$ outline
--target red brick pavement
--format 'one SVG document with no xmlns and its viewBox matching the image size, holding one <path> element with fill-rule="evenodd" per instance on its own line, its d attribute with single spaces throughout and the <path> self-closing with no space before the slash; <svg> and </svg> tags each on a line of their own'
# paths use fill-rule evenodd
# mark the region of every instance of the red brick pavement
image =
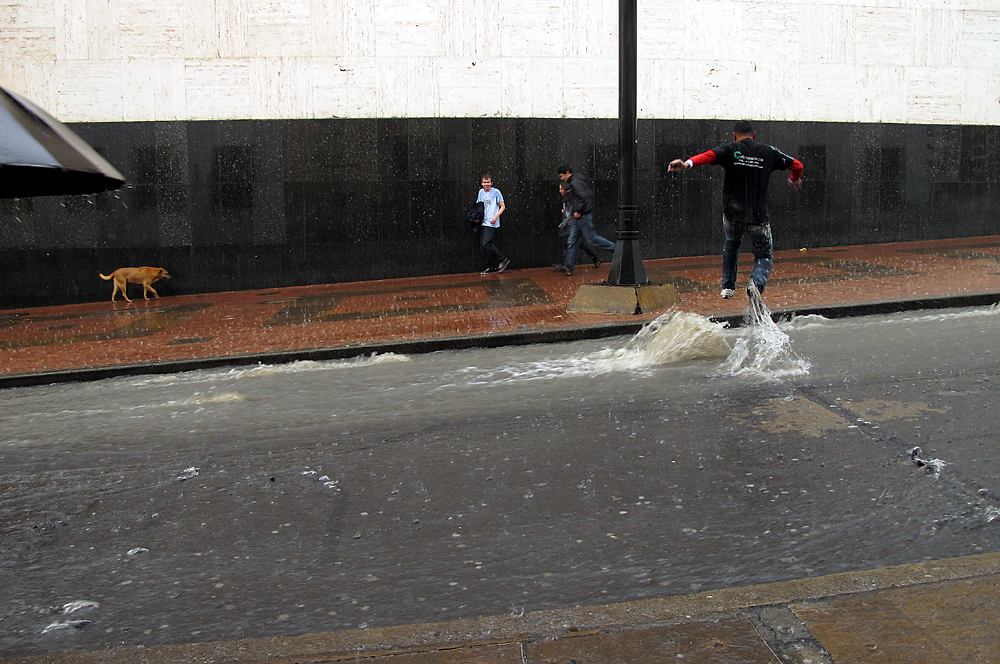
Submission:
<svg viewBox="0 0 1000 664">
<path fill-rule="evenodd" d="M 130 303 L 105 301 L 61 306 L 0 311 L 0 377 L 83 369 L 300 351 L 306 349 L 345 348 L 391 342 L 527 332 L 650 320 L 661 311 L 632 316 L 574 313 L 566 310 L 579 285 L 602 282 L 608 276 L 608 265 L 598 269 L 580 266 L 571 278 L 553 269 L 511 269 L 499 275 L 458 274 L 417 278 L 179 296 Z M 852 246 L 778 252 L 764 301 L 775 312 L 831 306 L 1000 293 L 1000 235 L 919 242 Z M 736 315 L 744 309 L 745 297 L 723 300 L 718 296 L 721 258 L 715 255 L 645 261 L 648 279 L 656 283 L 674 283 L 681 298 L 680 309 L 708 316 Z M 741 274 L 745 280 L 753 257 L 741 255 Z"/>
</svg>

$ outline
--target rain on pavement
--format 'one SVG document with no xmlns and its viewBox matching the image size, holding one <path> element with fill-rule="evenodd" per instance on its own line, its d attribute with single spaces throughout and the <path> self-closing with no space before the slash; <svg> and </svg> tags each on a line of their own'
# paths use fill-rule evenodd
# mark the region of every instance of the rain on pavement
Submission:
<svg viewBox="0 0 1000 664">
<path fill-rule="evenodd" d="M 0 588 L 0 656 L 268 636 L 463 618 L 664 596 L 1000 550 L 1000 488 L 992 413 L 997 379 L 994 330 L 1000 311 L 992 308 L 836 320 L 802 317 L 767 331 L 754 326 L 725 331 L 679 314 L 639 338 L 237 368 L 0 391 Z"/>
</svg>

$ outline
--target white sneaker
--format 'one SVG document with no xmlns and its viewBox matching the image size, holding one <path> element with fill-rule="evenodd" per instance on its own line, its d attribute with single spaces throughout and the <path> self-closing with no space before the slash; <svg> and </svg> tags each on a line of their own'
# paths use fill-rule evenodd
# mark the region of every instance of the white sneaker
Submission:
<svg viewBox="0 0 1000 664">
<path fill-rule="evenodd" d="M 721 290 L 720 294 L 723 299 L 731 299 L 735 293 L 734 289 L 725 288 Z"/>
</svg>

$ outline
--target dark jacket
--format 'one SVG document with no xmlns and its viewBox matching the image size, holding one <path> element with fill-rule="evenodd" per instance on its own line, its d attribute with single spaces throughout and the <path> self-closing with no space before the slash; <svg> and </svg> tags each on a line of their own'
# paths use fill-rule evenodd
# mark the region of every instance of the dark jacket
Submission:
<svg viewBox="0 0 1000 664">
<path fill-rule="evenodd" d="M 579 213 L 582 215 L 592 213 L 594 193 L 587 181 L 581 176 L 573 173 L 567 182 L 568 188 L 568 193 L 567 195 L 569 208 L 571 213 Z"/>
</svg>

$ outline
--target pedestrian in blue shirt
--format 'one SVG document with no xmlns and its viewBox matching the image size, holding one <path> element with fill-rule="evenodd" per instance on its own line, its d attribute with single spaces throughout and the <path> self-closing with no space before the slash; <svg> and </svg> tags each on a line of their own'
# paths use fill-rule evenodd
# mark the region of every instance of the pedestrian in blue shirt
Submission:
<svg viewBox="0 0 1000 664">
<path fill-rule="evenodd" d="M 500 217 L 506 208 L 501 191 L 493 187 L 492 176 L 487 173 L 481 177 L 481 187 L 477 199 L 477 203 L 482 202 L 484 206 L 484 217 L 479 229 L 481 251 L 487 266 L 481 274 L 486 274 L 503 272 L 508 266 L 510 261 L 494 243 L 494 238 L 500 226 Z"/>
</svg>

